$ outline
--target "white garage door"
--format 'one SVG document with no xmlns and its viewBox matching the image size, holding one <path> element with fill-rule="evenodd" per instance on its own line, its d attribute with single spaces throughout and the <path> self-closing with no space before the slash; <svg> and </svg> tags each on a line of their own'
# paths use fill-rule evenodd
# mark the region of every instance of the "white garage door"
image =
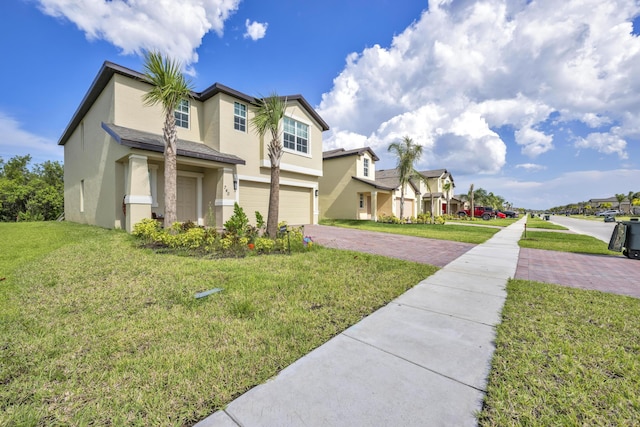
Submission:
<svg viewBox="0 0 640 427">
<path fill-rule="evenodd" d="M 198 218 L 196 211 L 197 202 L 196 187 L 196 178 L 177 176 L 177 220 L 181 222 L 189 221 L 197 222 Z"/>
<path fill-rule="evenodd" d="M 311 189 L 280 185 L 279 222 L 284 221 L 291 225 L 311 224 L 312 220 L 312 206 Z M 251 222 L 255 224 L 255 211 L 259 211 L 263 216 L 265 221 L 267 221 L 269 197 L 269 184 L 240 181 L 240 205 Z"/>
</svg>

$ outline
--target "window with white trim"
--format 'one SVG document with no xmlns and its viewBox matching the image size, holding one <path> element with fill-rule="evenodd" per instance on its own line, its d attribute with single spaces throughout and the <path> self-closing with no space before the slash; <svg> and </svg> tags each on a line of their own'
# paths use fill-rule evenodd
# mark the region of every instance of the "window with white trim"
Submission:
<svg viewBox="0 0 640 427">
<path fill-rule="evenodd" d="M 365 157 L 363 160 L 363 172 L 365 177 L 368 177 L 369 175 L 369 159 Z"/>
<path fill-rule="evenodd" d="M 190 105 L 189 100 L 182 99 L 179 103 L 174 112 L 176 126 L 189 129 L 189 123 Z"/>
<path fill-rule="evenodd" d="M 288 117 L 284 117 L 283 122 L 284 127 L 283 138 L 283 146 L 287 149 L 306 154 L 309 152 L 308 133 L 308 125 L 297 121 Z"/>
<path fill-rule="evenodd" d="M 359 205 L 360 209 L 363 209 L 365 207 L 364 204 L 364 194 L 360 193 L 359 198 Z"/>
<path fill-rule="evenodd" d="M 242 132 L 246 132 L 246 106 L 243 104 L 234 101 L 234 129 Z"/>
</svg>

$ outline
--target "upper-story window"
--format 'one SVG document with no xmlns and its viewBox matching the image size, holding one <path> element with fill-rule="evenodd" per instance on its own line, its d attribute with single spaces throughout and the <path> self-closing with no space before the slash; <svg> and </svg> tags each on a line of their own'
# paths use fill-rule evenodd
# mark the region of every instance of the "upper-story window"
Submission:
<svg viewBox="0 0 640 427">
<path fill-rule="evenodd" d="M 246 132 L 246 105 L 236 102 L 234 104 L 234 129 L 239 131 Z"/>
<path fill-rule="evenodd" d="M 308 125 L 302 123 L 288 117 L 284 117 L 283 121 L 284 127 L 283 137 L 284 141 L 284 148 L 307 154 L 309 150 L 308 137 Z"/>
<path fill-rule="evenodd" d="M 369 159 L 365 157 L 363 160 L 363 173 L 365 177 L 368 177 L 369 175 Z"/>
<path fill-rule="evenodd" d="M 189 129 L 189 123 L 190 105 L 189 100 L 182 99 L 178 105 L 174 113 L 176 126 L 185 128 Z"/>
</svg>

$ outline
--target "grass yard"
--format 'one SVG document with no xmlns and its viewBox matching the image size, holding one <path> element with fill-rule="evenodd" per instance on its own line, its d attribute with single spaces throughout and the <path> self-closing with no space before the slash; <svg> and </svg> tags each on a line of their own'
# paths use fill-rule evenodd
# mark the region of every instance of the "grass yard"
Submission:
<svg viewBox="0 0 640 427">
<path fill-rule="evenodd" d="M 501 229 L 483 227 L 474 227 L 462 225 L 412 224 L 393 224 L 383 223 L 365 220 L 324 220 L 319 223 L 326 225 L 397 234 L 436 239 L 478 244 L 486 241 Z"/>
<path fill-rule="evenodd" d="M 542 219 L 536 216 L 536 217 L 531 218 L 530 215 L 527 219 L 527 228 L 549 229 L 550 230 L 569 230 L 566 227 L 549 222 Z"/>
<path fill-rule="evenodd" d="M 370 255 L 315 247 L 307 253 L 214 260 L 207 260 L 163 254 L 135 248 L 127 233 L 62 222 L 0 224 L 0 276 L 6 277 L 0 287 L 0 425 L 189 425 L 199 421 L 266 379 L 436 271 L 435 267 Z M 219 287 L 225 290 L 202 299 L 194 299 L 194 293 Z"/>
<path fill-rule="evenodd" d="M 577 234 L 561 233 L 542 231 L 536 231 L 526 230 L 526 238 L 523 236 L 519 242 L 520 247 L 578 253 L 606 255 L 620 256 L 619 252 L 608 251 L 608 244 L 600 240 L 590 236 Z"/>
<path fill-rule="evenodd" d="M 518 221 L 521 217 L 517 218 L 495 218 L 487 221 L 477 218 L 472 221 L 468 219 L 455 219 L 445 221 L 449 224 L 454 224 L 469 225 L 471 224 L 481 226 L 493 226 L 506 227 Z"/>
<path fill-rule="evenodd" d="M 501 323 L 497 329 L 496 350 L 493 360 L 484 407 L 479 417 L 479 426 L 623 426 L 640 425 L 640 306 L 640 299 L 520 280 L 511 280 L 507 288 L 508 294 Z"/>
</svg>

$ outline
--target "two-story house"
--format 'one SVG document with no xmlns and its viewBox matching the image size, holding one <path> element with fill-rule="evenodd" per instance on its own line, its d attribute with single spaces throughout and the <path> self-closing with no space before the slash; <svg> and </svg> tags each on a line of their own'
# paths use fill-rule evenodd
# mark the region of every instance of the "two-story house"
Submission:
<svg viewBox="0 0 640 427">
<path fill-rule="evenodd" d="M 323 152 L 323 175 L 319 180 L 319 193 L 320 217 L 324 219 L 347 219 L 376 220 L 380 215 L 393 215 L 393 196 L 397 186 L 377 181 L 376 177 L 375 162 L 379 160 L 376 154 L 368 147 L 350 150 L 338 149 Z"/>
<path fill-rule="evenodd" d="M 431 212 L 431 203 L 433 199 L 433 214 L 437 216 L 445 214 L 455 214 L 459 207 L 459 200 L 454 197 L 455 184 L 452 175 L 445 169 L 438 169 L 436 170 L 427 170 L 418 172 L 424 179 L 419 181 L 422 204 L 421 208 L 423 212 Z M 428 186 L 424 181 L 428 181 Z"/>
<path fill-rule="evenodd" d="M 58 142 L 64 146 L 65 217 L 69 221 L 130 230 L 142 218 L 162 217 L 164 212 L 163 114 L 160 106 L 150 107 L 144 105 L 142 99 L 151 87 L 142 74 L 109 62 L 105 62 Z M 192 98 L 181 102 L 175 112 L 178 135 L 177 151 L 178 189 L 177 212 L 179 221 L 191 220 L 199 224 L 222 226 L 232 214 L 234 203 L 238 202 L 252 221 L 256 210 L 267 218 L 270 176 L 270 163 L 267 152 L 268 138 L 260 138 L 249 124 L 257 108 L 257 99 L 217 83 L 202 91 L 192 93 Z M 287 107 L 282 126 L 284 153 L 281 163 L 279 219 L 290 224 L 318 223 L 318 181 L 322 174 L 322 133 L 330 128 L 301 95 L 286 96 Z"/>
</svg>

